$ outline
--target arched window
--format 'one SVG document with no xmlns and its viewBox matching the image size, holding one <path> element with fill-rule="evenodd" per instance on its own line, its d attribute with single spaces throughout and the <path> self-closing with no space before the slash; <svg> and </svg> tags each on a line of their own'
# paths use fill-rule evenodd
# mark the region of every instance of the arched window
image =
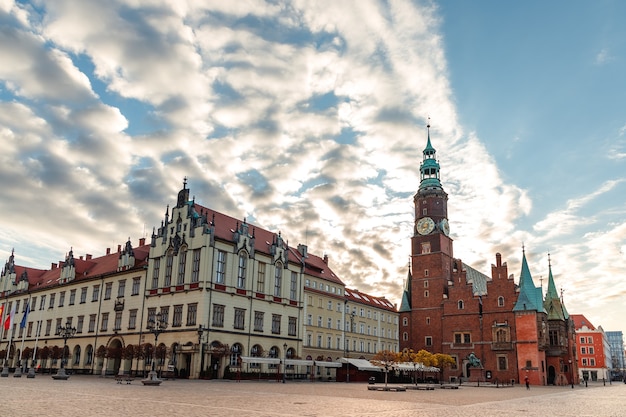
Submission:
<svg viewBox="0 0 626 417">
<path fill-rule="evenodd" d="M 81 349 L 79 345 L 75 347 L 73 357 L 73 365 L 79 365 L 80 363 Z"/>
<path fill-rule="evenodd" d="M 403 340 L 406 341 L 408 340 L 408 332 L 403 332 Z"/>
<path fill-rule="evenodd" d="M 504 307 L 505 301 L 505 300 L 503 296 L 499 296 L 498 299 L 498 306 L 500 307 Z"/>
<path fill-rule="evenodd" d="M 408 324 L 408 318 L 404 317 L 403 320 L 403 326 L 407 326 Z"/>
<path fill-rule="evenodd" d="M 463 300 L 459 300 L 458 303 L 458 308 L 459 310 L 463 310 L 464 308 L 464 304 Z"/>
<path fill-rule="evenodd" d="M 231 367 L 235 367 L 239 365 L 239 359 L 241 356 L 242 348 L 241 344 L 237 343 L 236 343 L 231 347 L 230 358 L 230 365 Z"/>
<path fill-rule="evenodd" d="M 87 366 L 92 364 L 93 360 L 93 347 L 92 345 L 88 345 L 86 349 L 85 360 L 84 365 L 86 365 Z"/>
</svg>

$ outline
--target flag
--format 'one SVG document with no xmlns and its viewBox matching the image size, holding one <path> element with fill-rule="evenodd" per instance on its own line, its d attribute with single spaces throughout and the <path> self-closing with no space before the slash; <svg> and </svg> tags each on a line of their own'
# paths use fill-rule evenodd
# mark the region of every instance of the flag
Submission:
<svg viewBox="0 0 626 417">
<path fill-rule="evenodd" d="M 4 329 L 8 331 L 12 326 L 16 308 L 16 304 L 17 303 L 13 302 L 10 314 L 8 315 L 4 323 Z"/>
<path fill-rule="evenodd" d="M 30 311 L 29 303 L 27 303 L 23 318 L 20 324 L 20 328 L 22 329 L 26 327 L 27 319 L 28 315 Z"/>
</svg>

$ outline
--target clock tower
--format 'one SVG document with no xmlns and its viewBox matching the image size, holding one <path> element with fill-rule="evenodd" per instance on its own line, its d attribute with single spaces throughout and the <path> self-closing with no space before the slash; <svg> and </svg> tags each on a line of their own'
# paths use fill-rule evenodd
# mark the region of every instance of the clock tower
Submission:
<svg viewBox="0 0 626 417">
<path fill-rule="evenodd" d="M 430 125 L 428 125 L 427 144 L 423 151 L 423 159 L 420 166 L 420 185 L 414 197 L 415 216 L 414 231 L 411 241 L 411 268 L 406 282 L 400 309 L 401 324 L 400 339 L 400 348 L 441 352 L 442 338 L 442 322 L 444 301 L 448 298 L 448 281 L 452 279 L 451 271 L 454 267 L 453 247 L 447 215 L 447 204 L 448 196 L 440 183 L 440 166 L 436 158 L 436 151 L 430 141 Z"/>
</svg>

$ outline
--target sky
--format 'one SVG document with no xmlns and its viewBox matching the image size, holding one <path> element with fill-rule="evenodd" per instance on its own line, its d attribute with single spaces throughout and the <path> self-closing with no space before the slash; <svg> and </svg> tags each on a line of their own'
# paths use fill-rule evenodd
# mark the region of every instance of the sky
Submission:
<svg viewBox="0 0 626 417">
<path fill-rule="evenodd" d="M 15 251 L 16 264 L 46 269 L 70 252 L 100 256 L 109 248 L 152 235 L 186 178 L 197 203 L 283 235 L 292 247 L 302 243 L 318 256 L 328 255 L 330 267 L 349 287 L 399 303 L 408 268 L 414 217 L 413 197 L 419 186 L 419 168 L 430 122 L 430 136 L 441 166 L 441 182 L 449 196 L 448 213 L 456 258 L 488 275 L 498 252 L 518 282 L 523 247 L 536 285 L 547 287 L 548 261 L 569 314 L 583 314 L 596 326 L 626 332 L 622 317 L 626 316 L 626 179 L 626 2 L 618 0 L 540 2 L 390 0 L 318 1 L 68 0 L 28 1 L 0 0 L 0 261 Z"/>
</svg>

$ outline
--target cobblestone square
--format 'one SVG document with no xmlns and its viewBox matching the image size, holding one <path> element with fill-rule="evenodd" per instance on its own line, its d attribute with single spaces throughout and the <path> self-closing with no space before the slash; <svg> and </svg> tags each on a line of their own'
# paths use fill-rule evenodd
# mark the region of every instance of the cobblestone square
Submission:
<svg viewBox="0 0 626 417">
<path fill-rule="evenodd" d="M 622 383 L 570 387 L 532 387 L 528 390 L 521 386 L 502 388 L 463 386 L 455 390 L 408 390 L 404 392 L 369 391 L 366 384 L 357 383 L 293 382 L 284 384 L 273 381 L 236 381 L 169 380 L 156 387 L 143 386 L 138 378 L 130 384 L 117 384 L 114 379 L 95 376 L 72 376 L 68 381 L 55 381 L 48 376 L 38 376 L 34 379 L 10 377 L 0 379 L 1 399 L 0 416 L 35 416 L 62 415 L 68 417 L 103 416 L 209 416 L 401 416 L 464 417 L 515 416 L 535 417 L 556 416 L 596 416 L 611 417 L 624 416 L 626 408 L 626 385 Z"/>
</svg>

